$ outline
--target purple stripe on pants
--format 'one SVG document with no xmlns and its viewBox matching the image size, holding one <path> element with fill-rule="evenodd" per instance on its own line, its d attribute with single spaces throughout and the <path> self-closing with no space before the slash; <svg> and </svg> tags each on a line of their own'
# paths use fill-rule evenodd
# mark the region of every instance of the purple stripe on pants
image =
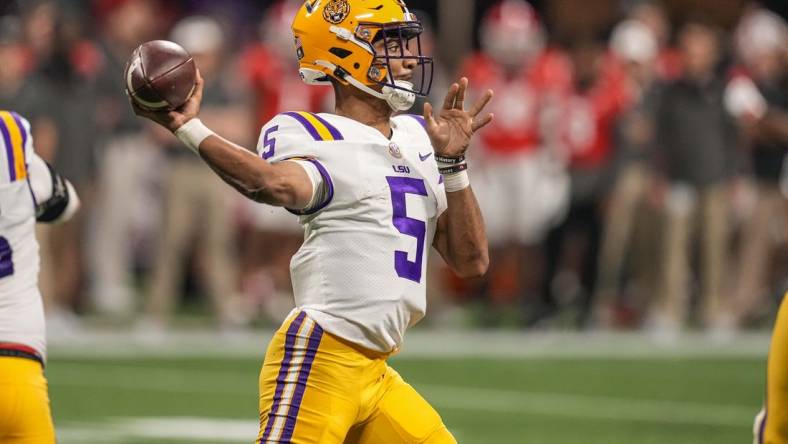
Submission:
<svg viewBox="0 0 788 444">
<path fill-rule="evenodd" d="M 10 133 L 4 121 L 0 118 L 0 132 L 2 135 L 6 150 L 9 173 L 10 182 L 16 181 L 15 159 L 14 154 L 13 147 L 11 142 Z"/>
<path fill-rule="evenodd" d="M 310 337 L 304 362 L 299 373 L 296 387 L 291 405 L 287 414 L 287 418 L 281 440 L 282 443 L 290 443 L 296 424 L 300 408 L 313 362 L 319 347 L 323 333 L 323 329 L 315 323 L 315 327 Z"/>
<path fill-rule="evenodd" d="M 305 127 L 310 134 L 314 139 L 316 141 L 321 141 L 323 140 L 314 125 L 301 115 L 297 113 L 293 112 L 282 113 L 295 119 Z"/>
<path fill-rule="evenodd" d="M 292 322 L 286 334 L 285 353 L 277 379 L 277 384 L 272 406 L 269 412 L 265 431 L 260 443 L 265 443 L 269 436 L 272 428 L 276 419 L 273 415 L 278 409 L 282 398 L 282 394 L 292 358 L 297 334 L 307 314 L 302 311 Z"/>
<path fill-rule="evenodd" d="M 767 421 L 768 417 L 768 412 L 769 411 L 765 410 L 763 419 L 760 425 L 759 431 L 758 442 L 759 444 L 763 444 L 764 442 L 764 435 Z"/>
</svg>

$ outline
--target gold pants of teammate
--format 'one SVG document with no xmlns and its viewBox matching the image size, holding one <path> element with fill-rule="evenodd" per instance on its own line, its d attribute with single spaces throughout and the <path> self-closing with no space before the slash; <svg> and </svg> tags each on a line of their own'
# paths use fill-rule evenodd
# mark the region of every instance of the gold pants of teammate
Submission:
<svg viewBox="0 0 788 444">
<path fill-rule="evenodd" d="M 50 410 L 47 382 L 44 376 L 42 366 L 37 362 L 28 359 L 12 357 L 0 357 L 0 444 L 55 444 L 55 435 Z"/>
<path fill-rule="evenodd" d="M 457 444 L 437 412 L 386 363 L 387 355 L 370 352 L 326 332 L 304 313 L 300 312 L 290 317 L 279 330 L 270 343 L 260 377 L 260 433 L 256 443 L 328 444 L 382 444 Z"/>
<path fill-rule="evenodd" d="M 784 298 L 776 321 L 768 358 L 767 379 L 766 408 L 757 418 L 755 426 L 756 444 L 788 444 L 788 293 Z"/>
</svg>

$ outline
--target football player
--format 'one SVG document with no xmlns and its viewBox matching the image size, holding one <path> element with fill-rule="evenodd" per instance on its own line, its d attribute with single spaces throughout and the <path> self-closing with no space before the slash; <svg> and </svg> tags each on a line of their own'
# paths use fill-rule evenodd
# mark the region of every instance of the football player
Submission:
<svg viewBox="0 0 788 444">
<path fill-rule="evenodd" d="M 780 444 L 788 442 L 788 294 L 785 294 L 775 325 L 770 348 L 767 371 L 766 405 L 756 418 L 754 430 L 755 437 L 754 444 Z"/>
<path fill-rule="evenodd" d="M 68 220 L 79 207 L 79 201 L 72 185 L 58 174 L 34 152 L 29 123 L 15 112 L 0 110 L 0 442 L 11 444 L 55 444 L 55 437 L 43 367 L 46 359 L 44 312 L 38 286 L 39 256 L 34 230 L 36 222 L 53 223 Z"/>
<path fill-rule="evenodd" d="M 432 105 L 426 105 L 423 116 L 393 114 L 410 109 L 417 95 L 426 95 L 430 90 L 432 58 L 422 54 L 420 36 L 423 27 L 401 0 L 309 0 L 299 9 L 293 24 L 301 77 L 308 84 L 332 84 L 336 92 L 335 114 L 288 112 L 276 116 L 261 129 L 257 156 L 213 133 L 197 119 L 204 84 L 199 76 L 195 93 L 183 108 L 170 112 L 150 112 L 133 105 L 136 113 L 164 125 L 204 159 L 224 180 L 254 201 L 284 207 L 298 214 L 305 229 L 305 241 L 292 260 L 291 271 L 296 307 L 270 342 L 260 377 L 260 443 L 456 443 L 436 411 L 385 362 L 400 349 L 405 330 L 423 317 L 426 307 L 425 289 L 427 254 L 431 244 L 460 276 L 475 277 L 485 273 L 489 260 L 482 216 L 468 180 L 465 156 L 473 134 L 493 120 L 492 114 L 481 113 L 493 95 L 490 90 L 466 109 L 467 78 L 452 85 L 440 110 L 434 115 Z"/>
</svg>

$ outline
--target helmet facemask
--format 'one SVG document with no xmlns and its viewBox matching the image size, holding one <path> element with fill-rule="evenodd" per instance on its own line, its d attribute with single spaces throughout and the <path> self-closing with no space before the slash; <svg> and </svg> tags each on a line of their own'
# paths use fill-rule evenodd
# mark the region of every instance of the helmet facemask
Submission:
<svg viewBox="0 0 788 444">
<path fill-rule="evenodd" d="M 412 92 L 419 96 L 427 96 L 431 89 L 433 73 L 433 58 L 422 54 L 421 35 L 424 27 L 418 21 L 382 24 L 376 23 L 360 23 L 356 35 L 360 37 L 369 33 L 375 36 L 369 46 L 373 53 L 373 62 L 368 72 L 368 78 L 380 86 Z M 412 60 L 417 64 L 413 78 L 418 80 L 418 84 L 411 88 L 404 88 L 396 84 L 392 76 L 391 62 L 396 60 L 405 63 Z M 374 45 L 382 40 L 383 53 L 379 54 Z M 388 49 L 395 45 L 400 49 L 393 53 Z M 410 52 L 412 48 L 417 50 L 409 55 L 404 54 L 406 49 Z"/>
<path fill-rule="evenodd" d="M 431 89 L 434 71 L 433 57 L 423 55 L 421 36 L 424 27 L 414 19 L 414 21 L 386 23 L 360 22 L 355 33 L 356 40 L 366 44 L 373 56 L 372 63 L 367 72 L 367 79 L 374 85 L 382 87 L 381 93 L 373 94 L 366 87 L 361 89 L 379 98 L 385 99 L 395 111 L 404 111 L 412 107 L 417 96 L 427 96 Z M 415 62 L 413 81 L 399 80 L 395 79 L 391 65 L 394 60 L 403 63 L 410 61 Z M 382 43 L 383 52 L 375 49 Z M 389 50 L 394 47 L 399 48 L 395 51 Z M 410 54 L 406 54 L 406 49 Z"/>
</svg>

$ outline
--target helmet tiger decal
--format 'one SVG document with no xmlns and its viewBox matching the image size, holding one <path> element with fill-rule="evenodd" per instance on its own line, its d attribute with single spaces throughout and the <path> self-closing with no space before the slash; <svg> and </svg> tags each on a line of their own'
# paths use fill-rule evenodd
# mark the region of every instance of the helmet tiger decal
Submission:
<svg viewBox="0 0 788 444">
<path fill-rule="evenodd" d="M 307 84 L 326 84 L 333 79 L 342 84 L 351 85 L 373 96 L 387 101 L 394 110 L 405 110 L 411 107 L 417 96 L 427 96 L 431 88 L 433 73 L 433 58 L 422 54 L 421 35 L 423 31 L 422 25 L 408 9 L 403 0 L 306 0 L 294 19 L 292 28 L 295 38 L 301 77 Z M 391 73 L 391 63 L 395 60 L 415 62 L 416 85 L 410 82 L 394 79 Z M 375 50 L 375 44 L 383 40 L 383 52 Z M 389 51 L 389 47 L 399 48 L 393 52 Z"/>
</svg>

